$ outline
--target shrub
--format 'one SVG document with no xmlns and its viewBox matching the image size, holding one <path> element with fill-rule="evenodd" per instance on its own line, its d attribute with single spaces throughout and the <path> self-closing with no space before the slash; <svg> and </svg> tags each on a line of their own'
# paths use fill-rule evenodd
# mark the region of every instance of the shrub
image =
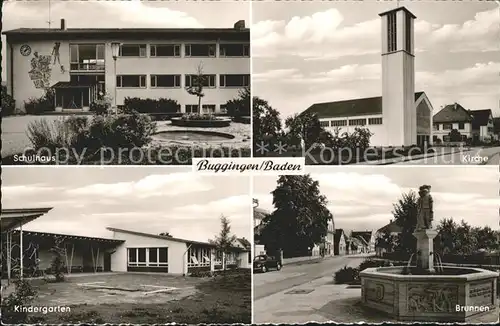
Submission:
<svg viewBox="0 0 500 326">
<path fill-rule="evenodd" d="M 45 94 L 38 98 L 30 98 L 25 104 L 25 110 L 27 114 L 37 115 L 42 114 L 46 112 L 55 111 L 55 91 L 52 89 L 46 89 Z"/>
<path fill-rule="evenodd" d="M 356 268 L 348 267 L 346 266 L 336 272 L 335 271 L 334 280 L 336 284 L 347 284 L 351 283 L 356 282 L 359 280 L 359 270 Z"/>
<path fill-rule="evenodd" d="M 7 87 L 5 86 L 1 86 L 1 111 L 2 117 L 13 115 L 15 112 L 15 101 L 12 96 L 7 93 Z"/>
<path fill-rule="evenodd" d="M 111 97 L 106 94 L 102 94 L 99 99 L 96 100 L 90 104 L 90 111 L 96 114 L 97 115 L 102 115 L 110 112 L 112 101 Z"/>
<path fill-rule="evenodd" d="M 225 104 L 227 115 L 231 116 L 238 119 L 243 116 L 251 116 L 251 94 L 249 88 L 245 88 L 239 91 L 238 98 L 230 100 Z"/>
<path fill-rule="evenodd" d="M 62 282 L 65 280 L 64 273 L 64 263 L 62 258 L 60 254 L 56 254 L 51 262 L 51 271 L 52 273 L 55 277 L 55 281 L 58 282 Z"/>
<path fill-rule="evenodd" d="M 2 309 L 1 314 L 2 320 L 2 324 L 22 324 L 29 323 L 29 320 L 27 312 L 16 312 L 15 309 L 16 306 L 27 306 L 31 304 L 37 295 L 37 292 L 27 280 L 21 280 L 19 279 L 14 281 L 15 291 L 4 298 L 3 295 L 1 299 L 2 302 L 1 307 Z"/>
<path fill-rule="evenodd" d="M 40 119 L 40 120 L 31 122 L 27 128 L 27 135 L 33 146 L 36 150 L 44 148 L 53 153 L 59 148 L 67 148 L 72 146 L 74 134 L 70 130 L 64 120 L 65 119 L 60 119 L 49 122 L 47 119 Z"/>
<path fill-rule="evenodd" d="M 392 266 L 392 264 L 391 262 L 387 260 L 373 259 L 366 259 L 359 265 L 358 270 L 361 271 L 365 270 L 367 268 L 386 267 Z"/>
<path fill-rule="evenodd" d="M 207 114 L 191 113 L 187 113 L 189 114 L 185 114 L 180 118 L 183 120 L 192 120 L 190 121 L 196 120 L 194 121 L 203 120 L 219 120 L 221 119 L 212 114 Z"/>
<path fill-rule="evenodd" d="M 180 111 L 180 106 L 178 102 L 174 100 L 165 98 L 155 99 L 146 99 L 126 97 L 124 101 L 124 106 L 126 109 L 134 111 L 140 113 L 165 114 L 171 114 L 176 113 Z"/>
<path fill-rule="evenodd" d="M 211 277 L 213 276 L 213 272 L 209 271 L 196 271 L 196 270 L 189 274 L 189 276 L 194 277 L 200 277 L 198 278 L 207 277 Z"/>
</svg>

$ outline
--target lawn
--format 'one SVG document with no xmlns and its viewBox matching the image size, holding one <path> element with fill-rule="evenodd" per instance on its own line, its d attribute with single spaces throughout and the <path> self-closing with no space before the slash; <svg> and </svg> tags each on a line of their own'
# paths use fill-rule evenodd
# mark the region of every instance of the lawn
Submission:
<svg viewBox="0 0 500 326">
<path fill-rule="evenodd" d="M 71 311 L 67 313 L 30 314 L 32 322 L 53 324 L 66 323 L 119 323 L 142 324 L 169 323 L 195 324 L 204 323 L 251 323 L 251 275 L 248 270 L 229 275 L 210 278 L 180 277 L 161 274 L 142 274 L 130 273 L 101 276 L 77 277 L 68 279 L 63 283 L 47 283 L 40 281 L 36 284 L 39 294 L 32 306 L 69 307 Z"/>
</svg>

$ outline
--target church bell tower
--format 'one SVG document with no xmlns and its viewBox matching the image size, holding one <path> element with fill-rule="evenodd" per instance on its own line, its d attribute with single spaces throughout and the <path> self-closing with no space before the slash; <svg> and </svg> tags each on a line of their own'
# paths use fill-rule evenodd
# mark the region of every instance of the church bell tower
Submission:
<svg viewBox="0 0 500 326">
<path fill-rule="evenodd" d="M 382 108 L 383 124 L 386 131 L 386 146 L 407 146 L 417 144 L 417 121 L 415 99 L 414 26 L 415 15 L 403 6 L 380 14 L 382 21 Z"/>
</svg>

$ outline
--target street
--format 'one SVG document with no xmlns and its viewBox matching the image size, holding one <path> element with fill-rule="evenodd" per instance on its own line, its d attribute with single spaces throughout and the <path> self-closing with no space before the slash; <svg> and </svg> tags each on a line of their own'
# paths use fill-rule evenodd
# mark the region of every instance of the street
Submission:
<svg viewBox="0 0 500 326">
<path fill-rule="evenodd" d="M 419 165 L 496 165 L 500 163 L 500 147 L 488 147 L 486 148 L 473 148 L 469 151 L 461 151 L 443 155 L 433 156 L 428 158 L 398 162 L 394 164 Z"/>
<path fill-rule="evenodd" d="M 343 291 L 346 285 L 333 285 L 333 273 L 345 266 L 356 267 L 369 256 L 366 255 L 355 255 L 351 256 L 343 256 L 331 257 L 315 262 L 305 262 L 292 265 L 285 265 L 281 271 L 271 271 L 265 274 L 255 273 L 253 277 L 254 297 L 254 323 L 298 323 L 312 321 L 329 321 L 330 317 L 315 316 L 315 305 L 324 306 L 327 302 L 335 299 L 329 287 L 337 287 Z M 313 286 L 315 293 L 300 295 L 286 295 L 293 287 Z M 321 288 L 326 289 L 328 293 L 322 293 Z M 354 292 L 361 292 L 358 287 Z M 329 285 L 323 288 L 324 283 Z M 324 299 L 326 294 L 329 299 Z"/>
</svg>

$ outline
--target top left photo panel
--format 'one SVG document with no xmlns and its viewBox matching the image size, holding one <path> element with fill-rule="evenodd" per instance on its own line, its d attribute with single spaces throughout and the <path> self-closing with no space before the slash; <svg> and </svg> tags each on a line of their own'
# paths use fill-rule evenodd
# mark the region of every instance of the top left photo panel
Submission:
<svg viewBox="0 0 500 326">
<path fill-rule="evenodd" d="M 251 115 L 250 2 L 98 1 L 87 2 L 46 0 L 45 1 L 3 2 L 2 57 L 1 153 L 3 165 L 188 165 L 194 157 L 251 157 Z"/>
</svg>

